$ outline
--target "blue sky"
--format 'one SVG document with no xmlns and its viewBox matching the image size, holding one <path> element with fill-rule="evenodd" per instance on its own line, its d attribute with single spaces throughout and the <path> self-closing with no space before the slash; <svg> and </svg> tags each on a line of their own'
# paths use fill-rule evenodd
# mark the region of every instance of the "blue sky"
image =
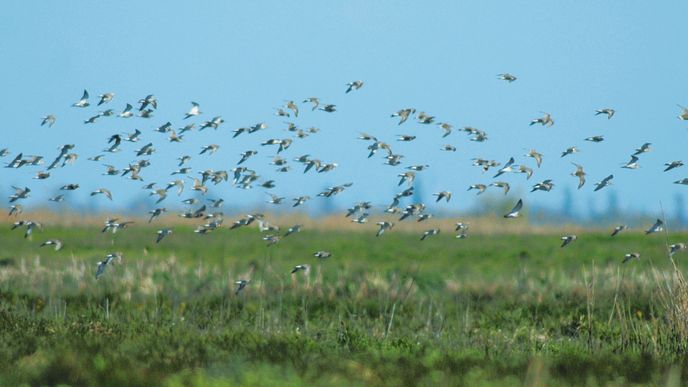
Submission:
<svg viewBox="0 0 688 387">
<path fill-rule="evenodd" d="M 158 148 L 142 175 L 147 182 L 167 183 L 179 154 L 191 154 L 193 170 L 234 168 L 240 153 L 251 148 L 260 152 L 246 164 L 266 179 L 275 179 L 279 196 L 315 195 L 325 186 L 354 181 L 354 187 L 337 197 L 336 205 L 347 206 L 362 199 L 385 205 L 397 191 L 398 174 L 409 164 L 430 164 L 417 178 L 428 202 L 433 191 L 454 191 L 452 202 L 439 208 L 462 212 L 473 207 L 480 198 L 465 190 L 473 183 L 491 183 L 493 171 L 484 174 L 469 161 L 477 156 L 504 162 L 511 156 L 534 168 L 534 162 L 521 156 L 534 146 L 546 159 L 530 181 L 520 174 L 503 176 L 513 186 L 508 201 L 522 197 L 527 204 L 560 208 L 565 190 L 577 188 L 571 161 L 587 167 L 588 184 L 573 195 L 574 207 L 584 212 L 595 201 L 603 208 L 610 190 L 616 192 L 622 209 L 657 213 L 660 201 L 670 209 L 677 194 L 686 195 L 688 188 L 671 182 L 688 176 L 688 167 L 662 173 L 664 162 L 686 158 L 688 123 L 678 120 L 679 104 L 688 105 L 684 20 L 688 7 L 686 2 L 519 2 L 302 1 L 208 2 L 52 2 L 26 1 L 5 4 L 6 18 L 0 26 L 2 142 L 12 153 L 1 161 L 7 162 L 19 152 L 55 158 L 59 144 L 74 143 L 80 158 L 75 165 L 59 169 L 45 182 L 31 179 L 40 168 L 0 169 L 0 186 L 6 199 L 12 192 L 8 185 L 28 185 L 35 193 L 25 206 L 43 206 L 62 184 L 80 182 L 83 188 L 67 195 L 72 203 L 86 202 L 89 190 L 105 186 L 113 191 L 114 203 L 96 199 L 103 210 L 114 210 L 146 194 L 139 182 L 104 176 L 102 164 L 85 160 L 103 149 L 110 134 L 142 130 L 142 142 L 122 145 L 122 151 L 103 160 L 120 168 L 137 159 L 132 151 L 151 141 Z M 273 114 L 287 100 L 299 101 L 313 95 L 338 106 L 337 113 L 313 112 L 303 103 L 300 117 L 291 120 L 304 129 L 314 125 L 322 131 L 296 143 L 283 154 L 286 159 L 305 154 L 340 165 L 333 172 L 304 175 L 294 162 L 290 173 L 276 173 L 269 164 L 276 148 L 259 146 L 267 138 L 287 138 L 286 120 Z M 82 122 L 99 110 L 93 101 L 102 92 L 117 93 L 109 107 L 118 111 L 148 94 L 157 96 L 160 107 L 151 119 L 103 117 L 93 126 Z M 200 103 L 203 116 L 188 121 L 200 122 L 220 114 L 226 121 L 218 130 L 191 131 L 180 145 L 167 143 L 167 136 L 151 130 L 169 120 L 178 129 L 191 100 Z M 389 115 L 403 107 L 415 107 L 457 127 L 472 126 L 488 132 L 488 142 L 470 142 L 467 135 L 456 131 L 445 139 L 440 128 L 411 121 L 399 126 Z M 261 187 L 246 191 L 224 184 L 211 187 L 210 195 L 247 208 L 261 204 L 268 198 Z M 405 156 L 402 167 L 384 166 L 381 154 L 368 159 L 365 142 L 355 139 L 361 131 L 377 136 Z M 641 156 L 639 170 L 620 169 L 634 149 L 649 141 L 654 150 Z M 267 131 L 231 139 L 231 130 L 263 121 L 270 125 Z M 550 178 L 557 184 L 551 192 L 528 193 L 533 183 Z M 556 120 L 552 128 L 527 125 L 545 110 Z M 70 108 L 85 88 L 91 92 L 91 108 Z M 593 183 L 614 173 L 614 186 L 593 194 Z M 215 142 L 222 147 L 214 156 L 197 156 L 201 146 Z M 49 112 L 59 117 L 54 127 L 40 127 L 40 118 Z M 605 107 L 616 108 L 615 118 L 594 117 L 594 110 Z M 346 82 L 364 79 L 364 88 L 345 95 Z M 417 140 L 408 144 L 394 141 L 397 134 L 417 135 Z M 510 85 L 495 76 L 506 71 L 519 77 Z M 561 151 L 575 144 L 582 152 L 560 159 Z M 582 139 L 604 134 L 606 141 L 595 145 Z M 455 153 L 438 151 L 446 143 L 458 147 Z M 177 198 L 172 195 L 164 204 L 172 208 Z"/>
</svg>

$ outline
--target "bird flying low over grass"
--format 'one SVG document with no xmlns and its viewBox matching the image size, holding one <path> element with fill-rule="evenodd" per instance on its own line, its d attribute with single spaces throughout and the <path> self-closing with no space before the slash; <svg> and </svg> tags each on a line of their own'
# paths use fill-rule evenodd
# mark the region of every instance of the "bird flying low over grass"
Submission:
<svg viewBox="0 0 688 387">
<path fill-rule="evenodd" d="M 622 264 L 624 264 L 634 259 L 639 260 L 640 256 L 640 253 L 635 252 L 633 253 L 629 253 L 625 254 L 623 260 L 622 259 Z"/>
<path fill-rule="evenodd" d="M 511 211 L 504 215 L 504 218 L 515 218 L 519 216 L 519 213 L 522 208 L 523 204 L 523 203 L 522 199 L 519 199 L 517 203 L 514 206 Z"/>
<path fill-rule="evenodd" d="M 645 232 L 646 235 L 653 233 L 660 232 L 664 230 L 664 223 L 661 219 L 657 219 L 655 223 L 648 229 Z"/>
<path fill-rule="evenodd" d="M 624 224 L 623 224 L 615 227 L 611 235 L 613 237 L 619 234 L 619 233 L 628 229 L 628 226 Z"/>
<path fill-rule="evenodd" d="M 98 262 L 95 276 L 96 280 L 100 278 L 104 273 L 106 269 L 107 266 L 113 263 L 115 259 L 121 261 L 122 257 L 121 253 L 111 253 L 106 255 L 106 256 L 103 260 Z"/>
<path fill-rule="evenodd" d="M 41 247 L 48 246 L 52 246 L 54 247 L 54 251 L 58 251 L 62 249 L 63 245 L 62 241 L 58 239 L 51 239 L 44 242 L 40 245 Z"/>
<path fill-rule="evenodd" d="M 239 295 L 245 288 L 248 285 L 249 281 L 250 280 L 246 280 L 243 279 L 235 281 L 235 283 L 237 286 L 236 290 L 235 291 L 235 295 Z"/>
<path fill-rule="evenodd" d="M 293 274 L 294 274 L 300 271 L 303 271 L 305 275 L 309 275 L 308 274 L 310 271 L 310 265 L 304 264 L 300 264 L 295 266 L 294 266 L 290 273 Z"/>
<path fill-rule="evenodd" d="M 432 229 L 426 230 L 423 234 L 420 239 L 422 241 L 431 236 L 434 236 L 439 234 L 441 229 L 435 228 Z"/>
<path fill-rule="evenodd" d="M 560 247 L 562 247 L 562 248 L 570 244 L 578 238 L 576 235 L 567 235 L 561 237 L 562 243 Z"/>
</svg>

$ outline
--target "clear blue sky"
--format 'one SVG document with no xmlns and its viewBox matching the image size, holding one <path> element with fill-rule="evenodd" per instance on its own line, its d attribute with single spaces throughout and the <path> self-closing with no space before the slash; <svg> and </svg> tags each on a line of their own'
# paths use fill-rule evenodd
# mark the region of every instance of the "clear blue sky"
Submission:
<svg viewBox="0 0 688 387">
<path fill-rule="evenodd" d="M 683 1 L 573 2 L 345 1 L 161 2 L 23 1 L 4 4 L 5 17 L 0 27 L 0 111 L 3 117 L 0 147 L 12 150 L 5 163 L 20 152 L 54 158 L 60 144 L 75 143 L 80 159 L 74 166 L 58 169 L 48 181 L 31 180 L 38 168 L 0 169 L 3 201 L 12 193 L 9 184 L 32 186 L 35 195 L 24 205 L 42 206 L 61 184 L 79 182 L 82 190 L 68 194 L 71 202 L 85 201 L 91 188 L 106 187 L 113 190 L 114 204 L 98 199 L 106 210 L 127 204 L 135 196 L 146 196 L 139 182 L 104 176 L 101 164 L 85 160 L 103 149 L 110 134 L 143 130 L 140 144 L 123 144 L 121 153 L 106 156 L 105 162 L 121 167 L 136 159 L 132 151 L 151 140 L 158 150 L 142 174 L 147 182 L 167 183 L 179 154 L 191 154 L 193 170 L 233 168 L 244 149 L 260 151 L 247 165 L 278 184 L 272 192 L 282 196 L 315 195 L 325 186 L 353 181 L 356 185 L 336 199 L 342 207 L 363 199 L 386 205 L 395 191 L 401 167 L 384 166 L 382 155 L 367 159 L 366 143 L 355 138 L 361 130 L 377 136 L 405 156 L 404 164 L 430 164 L 430 169 L 418 174 L 427 202 L 432 191 L 449 190 L 455 194 L 447 208 L 461 212 L 477 204 L 475 193 L 465 191 L 470 184 L 492 182 L 493 171 L 483 174 L 469 160 L 477 156 L 504 162 L 511 156 L 534 168 L 534 161 L 520 156 L 533 146 L 546 156 L 543 165 L 528 182 L 522 174 L 503 176 L 513 187 L 508 199 L 523 197 L 527 204 L 560 207 L 566 187 L 575 190 L 572 161 L 587 167 L 588 184 L 573 195 L 574 207 L 584 211 L 595 198 L 604 208 L 609 190 L 617 192 L 622 209 L 657 213 L 660 200 L 670 209 L 676 194 L 686 195 L 688 188 L 671 182 L 688 176 L 688 166 L 663 174 L 663 163 L 687 158 L 688 123 L 679 121 L 677 104 L 688 105 L 688 80 L 685 27 L 688 4 Z M 268 164 L 276 149 L 259 145 L 265 138 L 287 138 L 285 119 L 274 115 L 275 109 L 291 98 L 298 102 L 311 95 L 338 106 L 337 113 L 313 112 L 304 104 L 296 122 L 302 129 L 317 125 L 322 131 L 296 143 L 283 155 L 291 158 L 305 153 L 340 166 L 332 172 L 304 175 L 294 162 L 292 172 L 280 175 Z M 226 121 L 218 131 L 190 132 L 181 144 L 167 144 L 167 136 L 151 130 L 169 120 L 178 129 L 191 100 L 199 102 L 204 113 L 195 123 L 221 114 Z M 148 94 L 155 94 L 161 105 L 151 119 L 104 117 L 92 126 L 82 122 L 97 111 L 96 95 L 110 91 L 117 94 L 108 107 L 118 111 Z M 467 134 L 455 132 L 443 140 L 441 128 L 409 121 L 400 127 L 389 115 L 403 107 L 414 107 L 458 128 L 469 125 L 487 131 L 490 139 L 484 143 L 469 142 Z M 211 195 L 247 207 L 268 199 L 261 187 L 246 192 L 225 184 L 211 188 Z M 640 157 L 640 170 L 620 169 L 635 148 L 646 142 L 653 143 L 653 151 Z M 270 125 L 267 131 L 232 139 L 230 130 L 264 121 Z M 532 184 L 551 177 L 557 186 L 549 193 L 528 193 Z M 551 128 L 527 125 L 543 111 L 551 112 L 556 124 Z M 593 183 L 613 173 L 615 186 L 593 194 Z M 91 92 L 91 108 L 70 108 L 85 88 Z M 596 108 L 612 107 L 618 112 L 612 120 L 593 115 Z M 202 144 L 221 144 L 214 156 L 197 156 Z M 49 112 L 59 117 L 54 127 L 40 127 L 40 118 Z M 344 95 L 347 81 L 365 80 L 363 89 Z M 511 85 L 496 78 L 497 73 L 512 72 L 519 79 Z M 396 134 L 418 135 L 416 142 L 396 143 Z M 559 153 L 575 144 L 582 152 L 562 159 Z M 607 141 L 597 144 L 582 141 L 591 135 L 604 135 Z M 437 150 L 446 142 L 459 148 L 455 154 Z M 163 204 L 172 208 L 175 195 Z"/>
</svg>

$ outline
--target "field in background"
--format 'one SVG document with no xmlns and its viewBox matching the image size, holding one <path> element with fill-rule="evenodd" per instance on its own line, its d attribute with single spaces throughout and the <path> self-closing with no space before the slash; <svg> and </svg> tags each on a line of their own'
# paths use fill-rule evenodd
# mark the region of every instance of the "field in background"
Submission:
<svg viewBox="0 0 688 387">
<path fill-rule="evenodd" d="M 611 239 L 607 232 L 579 232 L 579 240 L 562 250 L 557 229 L 493 229 L 474 220 L 467 239 L 454 239 L 449 220 L 402 227 L 376 239 L 372 224 L 363 233 L 337 227 L 338 219 L 315 224 L 291 218 L 278 220 L 277 224 L 308 223 L 304 230 L 268 248 L 255 227 L 197 235 L 188 223 L 173 226 L 174 234 L 156 246 L 155 228 L 142 221 L 116 234 L 102 234 L 94 222 L 75 221 L 71 227 L 54 225 L 26 240 L 20 231 L 0 226 L 0 385 L 33 384 L 148 385 L 265 384 L 382 385 L 403 384 L 530 385 L 630 383 L 679 385 L 688 378 L 685 354 L 688 349 L 688 290 L 667 256 L 665 235 L 630 232 Z M 109 252 L 122 252 L 123 260 L 109 267 L 101 279 L 95 280 L 96 263 Z M 420 243 L 418 230 L 443 224 L 443 233 Z M 60 252 L 39 245 L 42 241 L 59 237 L 66 244 Z M 334 256 L 320 262 L 311 254 L 318 250 L 330 250 Z M 641 252 L 641 259 L 621 265 L 624 253 Z M 242 294 L 235 295 L 235 280 L 251 280 Z M 310 272 L 289 273 L 296 264 L 311 264 Z M 670 234 L 671 243 L 688 240 L 688 234 Z M 684 252 L 674 256 L 680 267 Z"/>
</svg>

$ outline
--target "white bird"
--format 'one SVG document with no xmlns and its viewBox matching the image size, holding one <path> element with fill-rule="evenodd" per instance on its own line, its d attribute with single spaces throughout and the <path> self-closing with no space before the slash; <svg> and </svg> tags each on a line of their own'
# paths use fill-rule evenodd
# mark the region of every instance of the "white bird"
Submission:
<svg viewBox="0 0 688 387">
<path fill-rule="evenodd" d="M 519 213 L 522 208 L 523 204 L 522 199 L 519 199 L 519 200 L 509 213 L 505 214 L 503 218 L 515 218 L 519 216 Z"/>
<path fill-rule="evenodd" d="M 627 169 L 636 169 L 640 168 L 640 165 L 638 163 L 639 158 L 637 156 L 633 155 L 632 155 L 630 160 L 625 164 L 621 167 Z"/>
<path fill-rule="evenodd" d="M 106 256 L 102 261 L 98 262 L 97 270 L 95 275 L 96 279 L 99 279 L 104 273 L 107 266 L 108 265 L 112 263 L 116 259 L 121 260 L 121 254 L 119 253 L 111 253 L 107 255 Z"/>
<path fill-rule="evenodd" d="M 198 103 L 191 101 L 192 106 L 185 116 L 184 119 L 188 119 L 188 118 L 200 115 L 202 112 L 200 111 L 200 107 Z"/>
<path fill-rule="evenodd" d="M 494 175 L 493 178 L 496 178 L 505 173 L 508 173 L 513 172 L 512 164 L 513 165 L 515 160 L 512 156 L 502 168 L 498 170 L 497 174 Z"/>
<path fill-rule="evenodd" d="M 61 240 L 57 239 L 51 239 L 44 242 L 40 245 L 41 247 L 46 246 L 54 246 L 54 250 L 57 251 L 61 250 L 63 246 L 63 242 Z"/>
<path fill-rule="evenodd" d="M 133 111 L 132 113 L 133 107 L 131 104 L 126 104 L 126 106 L 125 108 L 118 116 L 122 118 L 129 118 L 133 116 Z"/>
<path fill-rule="evenodd" d="M 83 94 L 80 100 L 76 102 L 71 106 L 75 107 L 84 108 L 90 105 L 88 101 L 89 96 L 89 92 L 88 94 L 87 90 L 84 90 Z"/>
</svg>

